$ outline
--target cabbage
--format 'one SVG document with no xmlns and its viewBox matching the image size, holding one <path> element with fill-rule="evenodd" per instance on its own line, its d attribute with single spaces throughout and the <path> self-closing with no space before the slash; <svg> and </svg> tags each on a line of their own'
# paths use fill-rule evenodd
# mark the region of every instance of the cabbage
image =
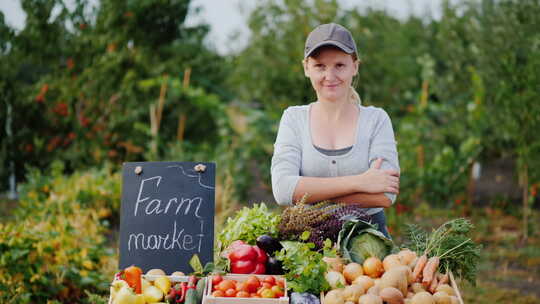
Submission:
<svg viewBox="0 0 540 304">
<path fill-rule="evenodd" d="M 364 260 L 372 256 L 377 257 L 382 261 L 386 255 L 390 254 L 395 247 L 392 241 L 384 236 L 384 234 L 377 230 L 375 225 L 369 223 L 361 220 L 351 220 L 344 223 L 338 237 L 338 245 L 343 256 L 346 260 L 362 264 Z"/>
</svg>

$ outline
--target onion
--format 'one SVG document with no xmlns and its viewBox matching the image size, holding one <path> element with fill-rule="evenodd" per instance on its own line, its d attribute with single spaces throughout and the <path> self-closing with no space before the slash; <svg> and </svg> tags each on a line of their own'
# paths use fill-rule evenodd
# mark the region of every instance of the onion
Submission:
<svg viewBox="0 0 540 304">
<path fill-rule="evenodd" d="M 381 260 L 376 257 L 369 257 L 364 261 L 363 266 L 363 270 L 365 274 L 372 278 L 377 278 L 381 276 L 384 271 L 383 265 L 381 261 Z"/>
<path fill-rule="evenodd" d="M 330 271 L 326 273 L 325 278 L 328 282 L 330 286 L 334 289 L 338 288 L 343 287 L 347 284 L 346 283 L 345 279 L 342 274 L 336 271 Z"/>
<path fill-rule="evenodd" d="M 415 294 L 411 300 L 411 303 L 414 304 L 435 304 L 435 302 L 432 295 L 428 292 L 421 292 L 416 294 Z"/>
<path fill-rule="evenodd" d="M 344 267 L 343 274 L 346 280 L 349 284 L 355 280 L 359 276 L 363 275 L 363 269 L 361 265 L 357 263 L 349 263 Z"/>
<path fill-rule="evenodd" d="M 449 295 L 444 292 L 440 291 L 435 293 L 434 292 L 433 297 L 434 299 L 436 304 L 451 304 L 451 299 Z"/>
<path fill-rule="evenodd" d="M 336 271 L 342 273 L 343 271 L 343 267 L 344 267 L 342 259 L 338 257 L 334 258 L 328 257 L 323 257 L 323 261 L 327 263 L 331 270 Z"/>
</svg>

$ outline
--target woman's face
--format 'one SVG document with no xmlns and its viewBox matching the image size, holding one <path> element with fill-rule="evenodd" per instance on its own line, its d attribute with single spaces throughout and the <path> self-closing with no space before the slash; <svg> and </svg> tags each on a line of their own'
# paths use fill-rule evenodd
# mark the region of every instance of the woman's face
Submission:
<svg viewBox="0 0 540 304">
<path fill-rule="evenodd" d="M 308 57 L 304 63 L 304 67 L 305 75 L 310 78 L 312 85 L 316 92 L 319 101 L 338 101 L 348 99 L 349 89 L 351 85 L 353 77 L 357 74 L 358 68 L 358 61 L 353 59 L 353 56 L 338 49 L 329 47 L 323 48 L 313 57 Z"/>
</svg>

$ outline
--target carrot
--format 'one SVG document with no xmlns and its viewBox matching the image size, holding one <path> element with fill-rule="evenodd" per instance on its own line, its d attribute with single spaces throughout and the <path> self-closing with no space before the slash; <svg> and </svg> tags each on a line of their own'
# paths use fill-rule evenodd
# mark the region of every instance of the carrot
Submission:
<svg viewBox="0 0 540 304">
<path fill-rule="evenodd" d="M 419 276 L 424 268 L 426 264 L 427 260 L 427 255 L 425 254 L 418 258 L 413 273 L 413 281 L 416 282 L 419 280 Z"/>
<path fill-rule="evenodd" d="M 436 289 L 438 285 L 438 281 L 437 276 L 433 276 L 433 280 L 431 282 L 429 286 L 429 289 L 428 289 L 432 294 L 435 293 Z"/>
<path fill-rule="evenodd" d="M 449 280 L 449 277 L 447 273 L 445 274 L 441 274 L 441 275 L 438 281 L 439 281 L 439 285 L 443 284 L 447 284 Z"/>
<path fill-rule="evenodd" d="M 427 261 L 426 265 L 423 270 L 423 276 L 422 281 L 423 285 L 427 288 L 429 287 L 434 277 L 436 272 L 439 265 L 440 260 L 439 257 L 435 256 L 433 257 L 432 257 Z"/>
</svg>

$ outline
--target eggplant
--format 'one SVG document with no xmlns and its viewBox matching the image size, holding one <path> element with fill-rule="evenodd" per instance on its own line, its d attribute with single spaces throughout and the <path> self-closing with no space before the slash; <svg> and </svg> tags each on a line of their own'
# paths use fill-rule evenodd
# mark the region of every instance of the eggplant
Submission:
<svg viewBox="0 0 540 304">
<path fill-rule="evenodd" d="M 271 257 L 268 257 L 266 264 L 266 274 L 279 275 L 285 274 L 282 266 L 282 262 L 274 257 L 270 256 Z"/>
<path fill-rule="evenodd" d="M 294 292 L 291 294 L 290 303 L 293 304 L 320 304 L 320 301 L 318 297 L 312 294 L 305 292 L 302 293 Z"/>
<path fill-rule="evenodd" d="M 257 238 L 256 243 L 257 246 L 266 252 L 269 256 L 274 256 L 275 251 L 279 251 L 283 248 L 279 240 L 268 235 L 262 235 Z"/>
</svg>

